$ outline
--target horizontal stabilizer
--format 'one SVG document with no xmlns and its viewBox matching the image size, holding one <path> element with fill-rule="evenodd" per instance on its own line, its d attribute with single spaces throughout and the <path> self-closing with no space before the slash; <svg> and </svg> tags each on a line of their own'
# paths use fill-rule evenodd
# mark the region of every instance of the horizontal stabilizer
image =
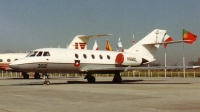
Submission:
<svg viewBox="0 0 200 112">
<path fill-rule="evenodd" d="M 185 42 L 189 42 L 193 40 L 178 40 L 176 41 L 171 41 L 165 42 L 151 43 L 147 43 L 142 45 L 158 45 L 169 44 L 178 43 Z"/>
<path fill-rule="evenodd" d="M 81 35 L 77 37 L 81 38 L 95 38 L 105 36 L 111 36 L 113 34 L 100 34 L 98 35 L 87 35 L 89 36 L 85 35 Z"/>
</svg>

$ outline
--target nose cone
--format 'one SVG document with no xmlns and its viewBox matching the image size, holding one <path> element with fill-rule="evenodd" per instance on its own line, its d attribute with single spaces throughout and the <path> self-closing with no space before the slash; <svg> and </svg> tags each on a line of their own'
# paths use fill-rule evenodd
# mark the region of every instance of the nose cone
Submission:
<svg viewBox="0 0 200 112">
<path fill-rule="evenodd" d="M 19 65 L 18 61 L 15 61 L 11 63 L 10 62 L 9 67 L 15 70 L 19 70 L 20 68 L 20 63 Z"/>
</svg>

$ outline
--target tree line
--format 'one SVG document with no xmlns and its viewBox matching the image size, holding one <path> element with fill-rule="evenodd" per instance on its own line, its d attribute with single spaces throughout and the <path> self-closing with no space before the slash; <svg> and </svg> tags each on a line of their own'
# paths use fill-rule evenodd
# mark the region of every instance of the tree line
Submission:
<svg viewBox="0 0 200 112">
<path fill-rule="evenodd" d="M 190 66 L 200 66 L 200 56 L 197 61 L 191 61 L 187 64 Z"/>
</svg>

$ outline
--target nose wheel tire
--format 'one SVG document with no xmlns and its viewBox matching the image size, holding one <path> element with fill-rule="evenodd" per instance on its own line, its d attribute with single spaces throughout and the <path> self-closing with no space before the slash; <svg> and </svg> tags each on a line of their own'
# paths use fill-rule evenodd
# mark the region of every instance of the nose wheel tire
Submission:
<svg viewBox="0 0 200 112">
<path fill-rule="evenodd" d="M 50 81 L 46 80 L 46 78 L 48 78 L 46 73 L 43 73 L 43 77 L 44 81 L 43 84 L 46 85 L 50 85 Z"/>
<path fill-rule="evenodd" d="M 44 83 L 42 84 L 46 85 L 50 85 L 50 81 L 44 81 Z"/>
</svg>

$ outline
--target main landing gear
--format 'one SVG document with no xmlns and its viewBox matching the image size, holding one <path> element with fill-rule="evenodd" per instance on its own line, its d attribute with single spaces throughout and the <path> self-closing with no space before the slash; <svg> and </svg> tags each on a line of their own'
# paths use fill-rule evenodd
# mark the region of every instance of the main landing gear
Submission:
<svg viewBox="0 0 200 112">
<path fill-rule="evenodd" d="M 88 83 L 95 83 L 96 80 L 94 76 L 93 76 L 89 73 L 83 78 L 86 79 L 87 79 Z"/>
<path fill-rule="evenodd" d="M 24 79 L 29 79 L 30 77 L 28 73 L 24 72 L 22 72 L 22 75 Z M 40 74 L 39 73 L 35 73 L 34 75 L 34 79 L 40 79 Z"/>
<path fill-rule="evenodd" d="M 120 73 L 121 72 L 116 72 L 112 81 L 114 83 L 120 83 L 118 84 L 122 83 L 122 79 Z M 88 83 L 95 83 L 96 80 L 94 76 L 93 77 L 91 73 L 87 73 L 87 75 L 83 78 L 86 79 L 87 79 Z"/>
<path fill-rule="evenodd" d="M 50 81 L 48 79 L 48 75 L 45 73 L 41 74 L 43 75 L 44 82 L 42 83 L 45 85 L 50 85 Z"/>
<path fill-rule="evenodd" d="M 40 74 L 39 73 L 35 73 L 34 76 L 35 79 L 40 79 Z"/>
<path fill-rule="evenodd" d="M 120 75 L 120 72 L 117 72 L 117 74 L 116 72 L 112 81 L 114 83 L 121 83 L 122 81 L 122 79 Z"/>
<path fill-rule="evenodd" d="M 22 75 L 24 79 L 29 79 L 29 74 L 25 73 L 27 72 L 22 72 Z"/>
</svg>

